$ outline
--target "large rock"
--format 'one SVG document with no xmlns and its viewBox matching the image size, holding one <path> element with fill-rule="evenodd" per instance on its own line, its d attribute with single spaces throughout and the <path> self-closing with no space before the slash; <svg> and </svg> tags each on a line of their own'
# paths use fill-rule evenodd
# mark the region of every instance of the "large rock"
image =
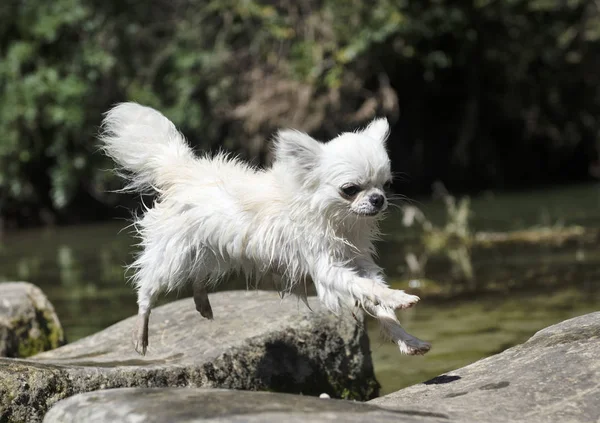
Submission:
<svg viewBox="0 0 600 423">
<path fill-rule="evenodd" d="M 121 388 L 121 389 L 97 391 L 78 395 L 59 402 L 46 414 L 43 423 L 79 423 L 84 422 L 107 423 L 166 423 L 181 422 L 192 423 L 197 422 L 292 423 L 351 422 L 390 423 L 437 423 L 446 422 L 446 416 L 433 412 L 406 410 L 389 411 L 375 406 L 342 400 L 324 399 L 288 394 L 192 388 L 188 389 L 172 388 Z"/>
<path fill-rule="evenodd" d="M 420 409 L 435 404 L 437 411 L 448 415 L 451 421 L 474 422 L 600 422 L 600 312 L 568 320 L 540 331 L 523 344 L 507 350 L 502 353 L 428 381 L 373 400 L 371 404 L 383 406 Z"/>
<path fill-rule="evenodd" d="M 45 351 L 56 348 L 64 344 L 64 333 L 59 320 L 52 305 L 41 290 L 34 285 L 24 282 L 2 282 L 0 286 L 0 356 L 9 357 L 27 357 Z"/>
<path fill-rule="evenodd" d="M 155 309 L 151 315 L 148 353 L 144 358 L 134 352 L 131 340 L 134 318 L 129 318 L 96 334 L 52 351 L 40 354 L 29 360 L 0 359 L 0 421 L 40 421 L 48 407 L 59 400 L 78 393 L 107 388 L 126 387 L 215 387 L 251 390 L 264 390 L 315 395 L 325 392 L 332 396 L 365 400 L 377 396 L 378 385 L 374 377 L 368 340 L 361 315 L 355 320 L 348 315 L 336 316 L 323 309 L 315 300 L 311 300 L 312 312 L 292 297 L 281 301 L 277 293 L 256 291 L 235 291 L 212 294 L 210 298 L 216 320 L 208 321 L 197 313 L 192 299 L 180 300 Z"/>
</svg>

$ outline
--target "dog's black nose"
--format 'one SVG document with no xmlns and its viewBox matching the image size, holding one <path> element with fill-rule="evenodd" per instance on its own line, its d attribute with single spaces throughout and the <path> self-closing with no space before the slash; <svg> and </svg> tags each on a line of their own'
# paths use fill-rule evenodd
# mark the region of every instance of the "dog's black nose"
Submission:
<svg viewBox="0 0 600 423">
<path fill-rule="evenodd" d="M 371 194 L 369 198 L 369 202 L 374 206 L 378 208 L 381 208 L 384 203 L 385 199 L 383 195 L 379 194 Z"/>
</svg>

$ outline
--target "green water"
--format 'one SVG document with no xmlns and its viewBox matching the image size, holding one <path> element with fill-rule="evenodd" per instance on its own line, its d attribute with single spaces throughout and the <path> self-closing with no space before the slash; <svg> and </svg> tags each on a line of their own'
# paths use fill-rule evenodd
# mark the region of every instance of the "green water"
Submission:
<svg viewBox="0 0 600 423">
<path fill-rule="evenodd" d="M 474 285 L 466 290 L 450 271 L 450 263 L 443 257 L 430 257 L 425 268 L 426 279 L 416 291 L 423 299 L 415 308 L 398 314 L 408 332 L 433 343 L 433 349 L 424 357 L 402 357 L 393 345 L 382 342 L 375 324 L 368 324 L 376 372 L 384 393 L 391 392 L 496 353 L 525 340 L 539 329 L 568 318 L 600 309 L 600 239 L 595 235 L 600 226 L 600 187 L 592 185 L 515 194 L 487 195 L 472 200 L 472 229 L 485 231 L 516 230 L 541 226 L 581 225 L 589 229 L 584 236 L 559 245 L 515 243 L 496 248 L 473 249 L 471 255 L 475 278 Z M 70 341 L 96 332 L 136 312 L 135 296 L 124 280 L 123 265 L 131 261 L 132 241 L 126 231 L 121 231 L 127 222 L 115 221 L 107 224 L 24 231 L 5 236 L 0 247 L 0 280 L 19 280 L 32 282 L 42 288 L 54 305 Z M 414 231 L 402 228 L 400 212 L 389 215 L 384 227 L 387 235 L 379 246 L 381 262 L 394 286 L 406 289 L 409 277 L 404 258 L 407 252 L 420 252 L 420 247 Z M 441 202 L 427 201 L 418 204 L 433 222 L 443 222 L 445 212 Z"/>
</svg>

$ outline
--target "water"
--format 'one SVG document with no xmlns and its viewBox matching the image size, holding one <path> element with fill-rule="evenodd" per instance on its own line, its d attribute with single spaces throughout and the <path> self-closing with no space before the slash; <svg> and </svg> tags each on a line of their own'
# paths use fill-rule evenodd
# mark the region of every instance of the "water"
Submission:
<svg viewBox="0 0 600 423">
<path fill-rule="evenodd" d="M 470 250 L 475 280 L 466 284 L 451 273 L 451 262 L 444 256 L 430 256 L 425 269 L 426 277 L 415 290 L 423 298 L 417 307 L 398 314 L 408 332 L 433 343 L 433 349 L 424 357 L 401 357 L 395 346 L 382 341 L 375 324 L 368 324 L 376 373 L 384 393 L 391 392 L 499 352 L 525 340 L 539 329 L 571 317 L 598 310 L 600 295 L 600 236 L 600 190 L 595 186 L 582 186 L 516 194 L 486 195 L 472 201 L 472 229 L 494 231 L 517 230 L 542 226 L 558 228 L 564 225 L 583 225 L 586 233 L 563 242 L 528 243 L 518 241 Z M 131 261 L 132 241 L 126 231 L 121 231 L 127 222 L 115 221 L 106 224 L 25 231 L 5 236 L 0 249 L 0 280 L 20 280 L 32 282 L 42 288 L 54 305 L 65 329 L 68 340 L 72 341 L 100 330 L 136 312 L 135 295 L 123 278 L 123 265 Z M 406 289 L 411 278 L 404 258 L 407 252 L 423 253 L 415 231 L 402 228 L 400 213 L 392 213 L 386 221 L 384 229 L 388 234 L 380 245 L 381 261 L 393 286 Z M 432 221 L 442 224 L 445 214 L 442 202 L 428 201 L 418 204 Z"/>
</svg>

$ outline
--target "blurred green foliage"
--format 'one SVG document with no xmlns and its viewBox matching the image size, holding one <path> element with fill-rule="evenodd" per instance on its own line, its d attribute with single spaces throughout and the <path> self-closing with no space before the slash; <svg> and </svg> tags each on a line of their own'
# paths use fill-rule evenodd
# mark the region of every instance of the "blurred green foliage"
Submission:
<svg viewBox="0 0 600 423">
<path fill-rule="evenodd" d="M 95 152 L 95 138 L 102 113 L 118 101 L 133 100 L 159 108 L 177 124 L 199 149 L 222 145 L 261 162 L 269 158 L 265 139 L 280 126 L 296 127 L 326 138 L 365 121 L 377 114 L 389 115 L 401 131 L 402 147 L 391 145 L 392 154 L 417 183 L 448 177 L 469 186 L 469 177 L 495 187 L 507 178 L 540 177 L 561 167 L 561 160 L 580 154 L 579 165 L 594 160 L 599 128 L 599 61 L 600 17 L 597 3 L 580 0 L 475 0 L 469 1 L 347 0 L 161 0 L 142 2 L 131 0 L 73 0 L 33 1 L 5 0 L 0 7 L 0 216 L 36 222 L 42 211 L 68 220 L 77 204 L 113 204 L 121 200 L 106 192 L 120 185 L 106 169 L 112 165 Z"/>
</svg>

